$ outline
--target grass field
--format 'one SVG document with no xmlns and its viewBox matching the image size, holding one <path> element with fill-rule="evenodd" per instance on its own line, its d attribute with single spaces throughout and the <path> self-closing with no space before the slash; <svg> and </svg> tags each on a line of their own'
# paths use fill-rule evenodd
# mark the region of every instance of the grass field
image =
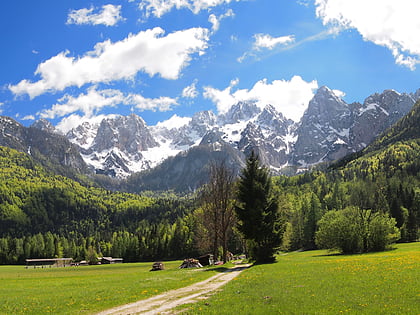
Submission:
<svg viewBox="0 0 420 315">
<path fill-rule="evenodd" d="M 178 269 L 180 261 L 165 262 L 165 271 L 150 272 L 152 263 L 121 264 L 96 266 L 35 269 L 26 269 L 22 266 L 0 266 L 0 314 L 91 314 L 95 312 L 142 299 L 172 289 L 186 286 L 214 275 L 219 269 L 214 270 Z"/>
<path fill-rule="evenodd" d="M 397 249 L 385 252 L 359 255 L 332 255 L 325 251 L 296 252 L 279 256 L 277 263 L 251 267 L 209 299 L 182 308 L 184 314 L 383 314 L 420 314 L 420 243 L 398 244 Z M 207 271 L 187 270 L 178 270 L 178 262 L 165 262 L 166 271 L 149 272 L 152 263 L 125 264 L 66 268 L 26 269 L 22 266 L 0 266 L 0 314 L 91 314 L 95 312 L 152 296 L 167 290 L 186 286 L 212 276 L 222 270 L 218 268 Z"/>
<path fill-rule="evenodd" d="M 235 280 L 227 284 L 222 291 L 214 295 L 208 300 L 193 305 L 189 305 L 184 314 L 344 314 L 420 314 L 420 243 L 398 244 L 397 249 L 385 252 L 359 255 L 332 255 L 325 251 L 312 251 L 286 254 L 278 257 L 277 263 L 266 265 L 256 265 L 245 271 Z"/>
</svg>

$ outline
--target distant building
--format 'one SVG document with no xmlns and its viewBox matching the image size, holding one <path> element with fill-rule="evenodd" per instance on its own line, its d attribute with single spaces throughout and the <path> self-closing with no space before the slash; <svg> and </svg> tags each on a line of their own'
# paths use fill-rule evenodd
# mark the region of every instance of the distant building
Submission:
<svg viewBox="0 0 420 315">
<path fill-rule="evenodd" d="M 38 267 L 43 268 L 50 267 L 67 267 L 72 266 L 73 259 L 71 258 L 53 258 L 49 259 L 26 259 L 26 268 L 32 267 L 36 268 Z"/>
<path fill-rule="evenodd" d="M 123 258 L 104 257 L 103 256 L 100 260 L 101 264 L 110 264 L 123 263 Z"/>
</svg>

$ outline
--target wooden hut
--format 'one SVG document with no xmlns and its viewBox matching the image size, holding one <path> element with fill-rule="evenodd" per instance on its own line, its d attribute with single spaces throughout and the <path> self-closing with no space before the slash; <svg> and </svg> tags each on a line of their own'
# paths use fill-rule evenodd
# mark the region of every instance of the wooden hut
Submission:
<svg viewBox="0 0 420 315">
<path fill-rule="evenodd" d="M 101 264 L 110 264 L 123 263 L 123 258 L 104 257 L 102 257 L 100 261 L 101 261 Z"/>
</svg>

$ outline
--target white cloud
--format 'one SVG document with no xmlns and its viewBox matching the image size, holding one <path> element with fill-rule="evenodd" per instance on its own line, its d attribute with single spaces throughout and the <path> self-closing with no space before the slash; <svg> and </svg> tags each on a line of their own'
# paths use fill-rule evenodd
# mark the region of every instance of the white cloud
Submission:
<svg viewBox="0 0 420 315">
<path fill-rule="evenodd" d="M 22 120 L 35 120 L 35 116 L 33 115 L 27 115 L 23 117 Z"/>
<path fill-rule="evenodd" d="M 334 94 L 338 97 L 342 99 L 343 98 L 345 97 L 346 93 L 340 90 L 336 89 L 332 90 Z"/>
<path fill-rule="evenodd" d="M 96 44 L 94 51 L 90 51 L 80 58 L 70 57 L 68 51 L 61 53 L 38 65 L 35 74 L 42 76 L 38 82 L 31 82 L 27 80 L 23 80 L 16 85 L 9 85 L 9 89 L 16 95 L 27 94 L 32 98 L 47 92 L 61 91 L 70 86 L 76 86 L 80 87 L 87 83 L 95 83 L 134 78 L 137 73 L 141 71 L 151 76 L 159 74 L 166 79 L 177 79 L 181 71 L 189 62 L 193 53 L 203 54 L 208 42 L 208 30 L 203 28 L 193 28 L 172 33 L 164 36 L 164 30 L 158 27 L 153 29 L 142 31 L 134 35 L 130 35 L 123 40 L 113 43 L 109 40 Z"/>
<path fill-rule="evenodd" d="M 233 95 L 232 91 L 233 87 L 239 83 L 239 79 L 236 79 L 231 81 L 229 86 L 223 90 L 219 90 L 215 88 L 211 87 L 204 87 L 204 91 L 203 96 L 213 101 L 217 107 L 219 113 L 226 113 L 230 107 L 234 105 L 238 102 Z"/>
<path fill-rule="evenodd" d="M 282 46 L 285 47 L 295 42 L 295 36 L 291 35 L 277 37 L 273 37 L 268 34 L 256 34 L 252 37 L 254 38 L 254 42 L 251 50 L 246 52 L 236 60 L 239 62 L 243 62 L 246 58 L 251 57 L 257 57 L 257 52 L 260 52 L 266 49 L 271 50 L 278 46 Z"/>
<path fill-rule="evenodd" d="M 94 87 L 89 88 L 86 94 L 83 93 L 75 97 L 70 95 L 66 95 L 60 99 L 59 99 L 57 104 L 55 104 L 49 109 L 43 110 L 37 114 L 43 118 L 48 118 L 52 119 L 58 117 L 62 117 L 77 112 L 81 112 L 87 117 L 92 117 L 101 110 L 106 107 L 114 107 L 121 104 L 134 106 L 140 110 L 154 110 L 165 111 L 170 109 L 172 105 L 177 105 L 177 100 L 167 97 L 161 97 L 154 99 L 146 98 L 138 94 L 123 94 L 121 91 L 112 89 L 98 90 Z"/>
<path fill-rule="evenodd" d="M 219 16 L 214 15 L 216 14 L 211 14 L 208 19 L 208 20 L 212 25 L 212 31 L 215 32 L 220 28 L 220 21 L 228 17 L 232 17 L 235 15 L 233 11 L 234 10 L 229 9 L 226 13 Z"/>
<path fill-rule="evenodd" d="M 4 104 L 4 102 L 0 102 L 0 114 L 4 113 L 3 112 L 3 109 L 1 108 Z"/>
<path fill-rule="evenodd" d="M 108 4 L 102 6 L 102 10 L 98 13 L 92 13 L 95 10 L 92 6 L 90 9 L 85 8 L 78 10 L 73 10 L 68 14 L 67 24 L 74 24 L 81 25 L 86 24 L 97 25 L 102 24 L 108 26 L 114 26 L 120 21 L 124 20 L 121 15 L 121 5 L 116 5 Z"/>
<path fill-rule="evenodd" d="M 255 40 L 253 48 L 256 50 L 260 50 L 264 48 L 271 50 L 277 46 L 280 45 L 287 45 L 294 42 L 295 40 L 294 36 L 291 35 L 278 37 L 272 37 L 271 35 L 265 34 L 257 34 L 253 36 Z"/>
<path fill-rule="evenodd" d="M 158 122 L 156 126 L 159 127 L 166 128 L 169 130 L 176 128 L 179 128 L 186 125 L 190 122 L 192 118 L 188 117 L 181 117 L 175 114 L 171 118 L 167 120 L 162 122 Z"/>
<path fill-rule="evenodd" d="M 182 92 L 182 97 L 185 98 L 190 98 L 192 99 L 197 97 L 198 96 L 198 92 L 196 87 L 197 81 L 196 79 L 192 84 L 184 88 Z"/>
<path fill-rule="evenodd" d="M 141 0 L 139 6 L 140 9 L 145 11 L 145 16 L 148 17 L 152 15 L 159 18 L 165 14 L 169 12 L 174 8 L 178 10 L 185 8 L 191 10 L 194 14 L 198 14 L 201 10 L 207 10 L 223 4 L 228 4 L 232 2 L 238 2 L 242 0 Z M 243 0 L 241 1 L 247 1 Z"/>
<path fill-rule="evenodd" d="M 92 125 L 99 125 L 103 119 L 105 119 L 110 118 L 110 119 L 114 118 L 119 115 L 112 114 L 110 115 L 99 115 L 90 117 L 86 116 L 81 116 L 77 114 L 73 114 L 63 118 L 56 126 L 56 129 L 65 134 L 71 130 L 72 129 L 81 125 L 82 123 L 87 122 Z"/>
<path fill-rule="evenodd" d="M 397 64 L 403 65 L 413 69 L 420 63 L 420 28 L 420 20 L 417 13 L 420 12 L 420 2 L 416 0 L 354 0 L 350 1 L 346 0 L 315 0 L 317 16 L 322 19 L 325 25 L 330 24 L 349 29 L 354 28 L 361 34 L 366 41 L 370 41 L 378 45 L 386 47 L 392 52 Z"/>
<path fill-rule="evenodd" d="M 232 81 L 230 85 L 225 90 L 220 90 L 210 87 L 205 87 L 204 97 L 212 100 L 216 105 L 219 113 L 226 113 L 231 106 L 241 101 L 252 101 L 262 108 L 269 104 L 273 106 L 286 117 L 295 121 L 299 121 L 307 107 L 309 102 L 314 95 L 314 91 L 319 87 L 317 81 L 306 82 L 299 76 L 294 76 L 290 81 L 284 80 L 274 80 L 271 84 L 265 79 L 259 81 L 250 89 L 240 89 L 233 92 L 232 89 L 237 81 Z"/>
<path fill-rule="evenodd" d="M 106 107 L 113 107 L 122 102 L 124 98 L 123 93 L 117 90 L 106 90 L 98 91 L 95 86 L 90 88 L 89 88 L 86 94 L 83 93 L 76 97 L 70 95 L 66 95 L 58 100 L 58 103 L 53 105 L 51 108 L 38 113 L 42 118 L 52 118 L 61 117 L 79 111 L 90 117 L 95 113 Z"/>
<path fill-rule="evenodd" d="M 169 97 L 161 97 L 152 99 L 143 97 L 142 95 L 136 94 L 129 94 L 124 100 L 124 104 L 129 105 L 134 105 L 137 109 L 141 110 L 164 111 L 170 111 L 173 105 L 178 105 L 177 100 Z"/>
</svg>

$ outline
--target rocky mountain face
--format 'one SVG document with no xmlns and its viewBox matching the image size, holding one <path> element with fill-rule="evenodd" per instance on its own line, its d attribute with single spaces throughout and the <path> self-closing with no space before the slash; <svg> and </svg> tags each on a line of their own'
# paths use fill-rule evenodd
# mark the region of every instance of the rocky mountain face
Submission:
<svg viewBox="0 0 420 315">
<path fill-rule="evenodd" d="M 182 189 L 194 189 L 201 185 L 208 161 L 222 158 L 238 170 L 243 166 L 245 156 L 252 151 L 258 153 L 263 163 L 270 166 L 274 173 L 280 173 L 285 166 L 294 166 L 298 168 L 305 168 L 318 163 L 338 159 L 350 153 L 363 149 L 385 130 L 406 114 L 420 96 L 420 90 L 413 94 L 401 94 L 392 90 L 387 90 L 382 93 L 369 96 L 362 104 L 358 103 L 348 104 L 338 97 L 328 87 L 321 87 L 310 102 L 300 122 L 295 122 L 286 118 L 271 105 L 261 108 L 251 102 L 242 102 L 235 105 L 226 113 L 217 115 L 210 111 L 199 112 L 177 126 L 161 124 L 148 127 L 142 118 L 134 114 L 103 119 L 100 123 L 84 122 L 67 133 L 66 137 L 79 148 L 83 161 L 98 173 L 118 178 L 127 178 L 134 173 L 143 172 L 132 176 L 127 182 L 129 187 L 141 187 L 145 189 L 166 189 L 173 188 L 176 182 L 182 182 Z M 38 121 L 32 126 L 43 132 L 55 134 L 54 129 L 47 121 Z M 11 134 L 19 136 L 19 132 Z"/>
<path fill-rule="evenodd" d="M 375 94 L 368 97 L 363 104 L 358 103 L 348 104 L 334 95 L 332 91 L 326 87 L 321 87 L 310 102 L 307 110 L 301 120 L 296 132 L 297 138 L 290 162 L 293 165 L 305 166 L 338 159 L 350 153 L 358 151 L 364 148 L 380 134 L 395 123 L 411 109 L 418 97 L 414 94 L 400 94 L 392 90 L 387 90 L 380 94 Z"/>
<path fill-rule="evenodd" d="M 70 131 L 67 135 L 68 139 L 74 143 L 80 146 L 82 155 L 87 163 L 95 168 L 97 173 L 119 177 L 123 177 L 135 171 L 139 171 L 151 168 L 150 162 L 141 153 L 158 145 L 142 118 L 134 114 L 127 116 L 119 116 L 102 120 L 98 126 L 85 123 Z"/>
<path fill-rule="evenodd" d="M 47 120 L 41 120 L 37 122 L 29 128 L 22 125 L 9 117 L 0 116 L 0 145 L 5 146 L 30 154 L 34 159 L 53 171 L 59 174 L 70 177 L 74 177 L 75 173 L 89 173 L 89 168 L 80 154 L 78 146 L 72 143 L 65 137 L 56 133 L 54 127 Z"/>
</svg>

